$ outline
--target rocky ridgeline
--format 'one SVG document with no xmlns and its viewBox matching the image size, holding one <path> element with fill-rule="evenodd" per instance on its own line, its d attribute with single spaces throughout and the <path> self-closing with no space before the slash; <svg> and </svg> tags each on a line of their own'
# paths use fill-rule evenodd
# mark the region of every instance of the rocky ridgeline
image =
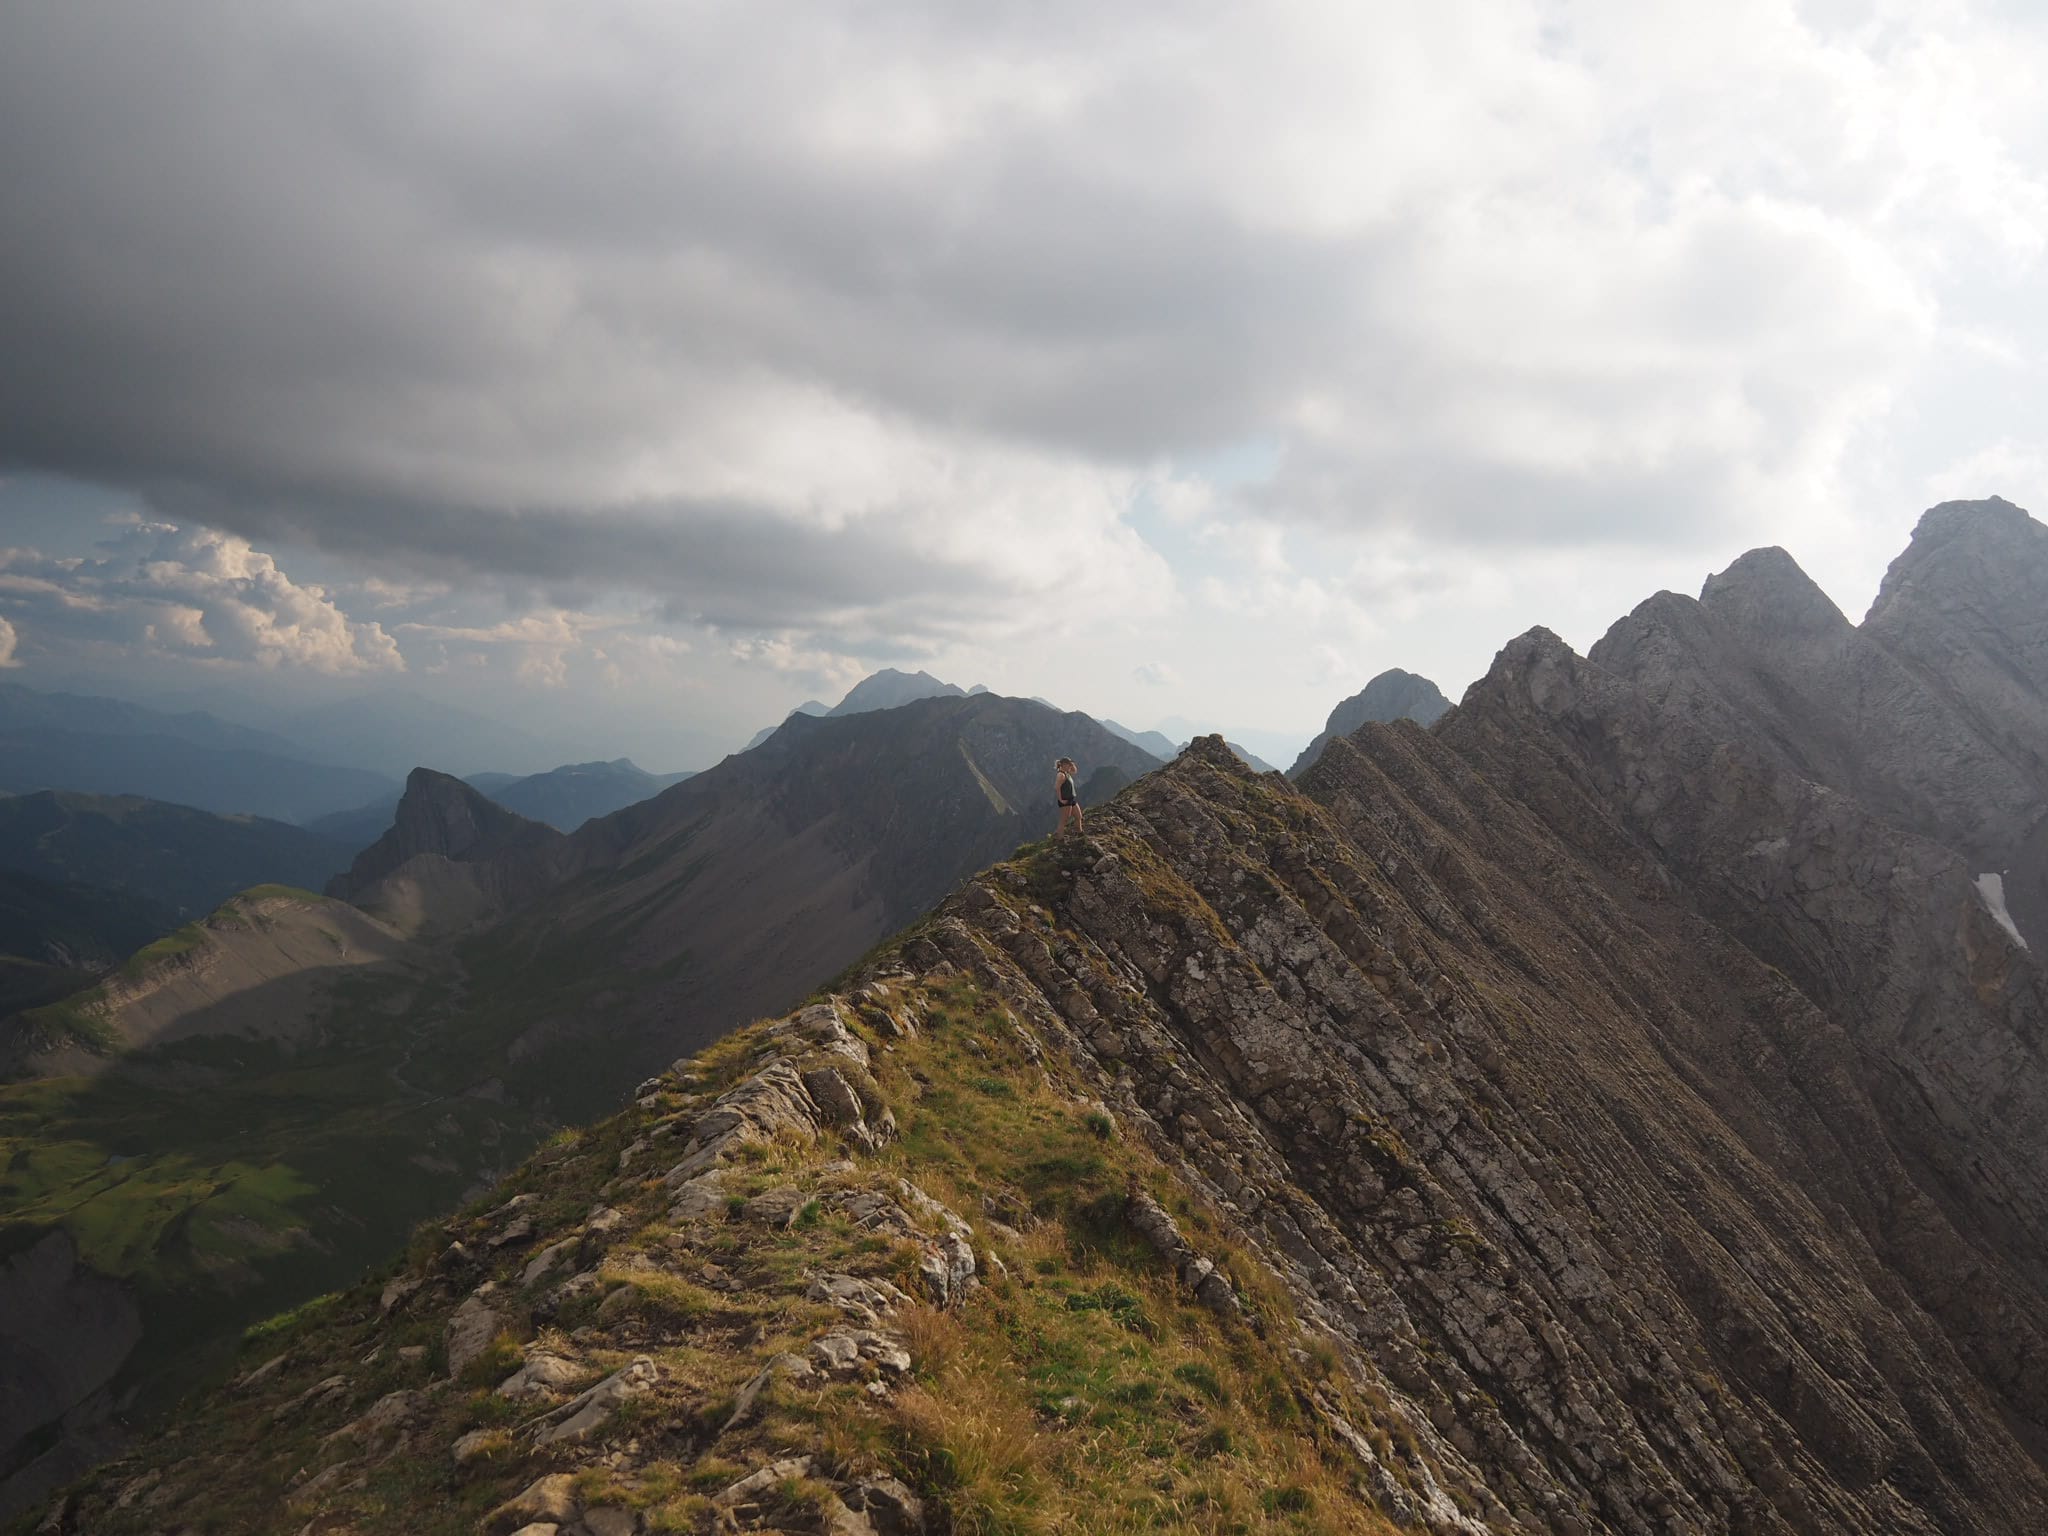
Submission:
<svg viewBox="0 0 2048 1536">
<path fill-rule="evenodd" d="M 1032 845 L 965 885 L 834 992 L 647 1082 L 627 1114 L 549 1146 L 485 1204 L 420 1239 L 399 1269 L 252 1339 L 241 1377 L 53 1510 L 48 1530 L 405 1532 L 1323 1531 L 1944 1536 L 2048 1529 L 2048 1058 L 2048 993 L 2021 909 L 2001 921 L 1974 876 L 2048 809 L 2025 711 L 1982 725 L 1991 682 L 2048 697 L 2032 629 L 1980 668 L 1949 581 L 1984 562 L 1964 518 L 1936 508 L 1887 586 L 1890 634 L 1857 631 L 1771 551 L 1741 561 L 1692 605 L 1659 599 L 1584 659 L 1541 630 L 1519 638 L 1437 727 L 1375 726 L 1332 740 L 1296 784 L 1252 772 L 1212 736 L 1091 813 L 1089 838 Z M 1866 698 L 1900 700 L 1925 749 L 1874 754 L 1879 727 L 1823 696 L 1867 684 Z M 1930 752 L 2001 787 L 1983 816 L 1931 792 Z M 2017 569 L 2041 541 L 1992 507 L 1993 545 Z"/>
<path fill-rule="evenodd" d="M 626 1115 L 548 1147 L 488 1202 L 421 1237 L 399 1270 L 255 1334 L 238 1377 L 42 1515 L 36 1531 L 483 1531 L 489 1536 L 621 1536 L 656 1530 L 832 1532 L 839 1536 L 1011 1528 L 1010 1516 L 1069 1499 L 1115 1530 L 1151 1524 L 1184 1468 L 1189 1511 L 1288 1528 L 1383 1530 L 1377 1508 L 1431 1513 L 1442 1530 L 1475 1530 L 1434 1479 L 1420 1421 L 1393 1440 L 1341 1378 L 1326 1341 L 1302 1332 L 1273 1274 L 1247 1252 L 1183 1227 L 1216 1228 L 1090 1090 L 1106 1081 L 1052 1057 L 1030 1026 L 972 977 L 942 963 L 914 973 L 894 958 L 860 987 L 749 1030 L 642 1086 Z M 1112 1489 L 1089 1491 L 1096 1459 L 1121 1440 L 1160 1465 L 1143 1484 L 1103 1461 Z M 926 1185 L 980 1203 L 978 1226 Z M 1132 1524 L 1109 1512 L 1132 1501 L 1149 1512 Z"/>
</svg>

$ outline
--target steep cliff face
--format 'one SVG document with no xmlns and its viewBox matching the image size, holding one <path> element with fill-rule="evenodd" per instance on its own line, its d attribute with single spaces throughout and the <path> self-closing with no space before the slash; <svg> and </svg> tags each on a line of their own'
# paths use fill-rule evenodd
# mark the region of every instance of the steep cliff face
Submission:
<svg viewBox="0 0 2048 1536">
<path fill-rule="evenodd" d="M 459 779 L 420 766 L 410 774 L 391 827 L 326 887 L 329 895 L 352 902 L 413 934 L 449 933 L 467 928 L 545 890 L 554 881 L 556 864 L 567 839 L 552 828 L 505 809 Z"/>
<path fill-rule="evenodd" d="M 1948 503 L 1927 512 L 1862 626 L 1852 626 L 1782 550 L 1754 551 L 1706 583 L 1698 603 L 1666 592 L 1644 603 L 1592 649 L 1590 661 L 1638 691 L 1658 712 L 1767 762 L 1774 770 L 1840 791 L 1878 817 L 1953 849 L 1978 876 L 1993 875 L 2021 932 L 2048 931 L 2048 592 L 2048 531 L 2010 503 Z"/>
<path fill-rule="evenodd" d="M 141 1339 L 142 1322 L 132 1294 L 119 1282 L 83 1267 L 69 1234 L 54 1231 L 0 1260 L 0 1509 L 17 1510 L 76 1477 L 118 1441 L 107 1429 L 114 1409 L 110 1384 Z"/>
<path fill-rule="evenodd" d="M 1942 681 L 1904 660 L 1869 631 L 1852 626 L 1784 551 L 1754 551 L 1708 581 L 1697 603 L 1668 593 L 1652 598 L 1612 629 L 1590 652 L 1591 662 L 1641 691 L 1658 710 L 1718 739 L 1741 742 L 1786 772 L 1841 790 L 1900 825 L 1987 858 L 2009 849 L 2042 808 L 2043 781 L 1980 729 L 1973 711 Z"/>
</svg>

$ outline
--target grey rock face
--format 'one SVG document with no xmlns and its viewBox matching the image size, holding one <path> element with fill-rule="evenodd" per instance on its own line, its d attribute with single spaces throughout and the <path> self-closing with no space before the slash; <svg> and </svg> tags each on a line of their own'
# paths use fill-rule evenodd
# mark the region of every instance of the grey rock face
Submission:
<svg viewBox="0 0 2048 1536">
<path fill-rule="evenodd" d="M 926 933 L 931 955 L 981 977 L 1059 1054 L 1092 1062 L 1121 1126 L 1177 1151 L 1179 1175 L 1231 1213 L 1310 1319 L 1371 1370 L 1447 1480 L 1486 1490 L 1488 1529 L 1824 1531 L 2027 1530 L 2048 1512 L 2048 1476 L 2007 1423 L 2048 1424 L 2036 1360 L 2048 1358 L 2048 1212 L 2035 1170 L 2048 1154 L 2048 999 L 2028 961 L 1981 907 L 1962 861 L 1755 751 L 1720 742 L 1540 633 L 1516 643 L 1438 732 L 1370 731 L 1332 744 L 1293 798 L 1246 774 L 1219 741 L 1204 739 L 1105 814 L 1093 854 L 1067 864 L 1056 923 L 1030 902 L 965 892 Z M 1471 1517 L 1409 1491 L 1418 1519 L 1448 1531 Z"/>
<path fill-rule="evenodd" d="M 1892 617 L 1855 628 L 1782 550 L 1753 551 L 1707 582 L 1698 603 L 1667 593 L 1651 598 L 1613 628 L 1590 652 L 1589 661 L 1632 687 L 1660 714 L 1759 755 L 1777 770 L 1836 789 L 1901 827 L 1944 842 L 1989 868 L 2000 868 L 2045 808 L 2041 759 L 2048 759 L 2048 647 L 2036 683 L 2025 692 L 2042 724 L 2032 743 L 2016 750 L 2025 726 L 1986 731 L 1983 709 L 1913 653 L 1915 647 L 1978 656 L 1977 643 L 1926 602 L 1911 616 L 1904 593 L 1919 603 L 1924 584 L 1903 581 L 1892 600 L 1879 599 Z M 1975 676 L 1979 664 L 1952 660 L 1952 671 Z M 2048 592 L 2048 561 L 2035 585 Z M 2026 714 L 2009 698 L 2011 721 Z"/>
<path fill-rule="evenodd" d="M 348 871 L 331 881 L 326 893 L 357 902 L 413 858 L 429 856 L 466 864 L 484 864 L 497 859 L 544 852 L 563 843 L 562 833 L 501 807 L 457 778 L 418 767 L 409 777 L 391 829 L 358 856 Z"/>
</svg>

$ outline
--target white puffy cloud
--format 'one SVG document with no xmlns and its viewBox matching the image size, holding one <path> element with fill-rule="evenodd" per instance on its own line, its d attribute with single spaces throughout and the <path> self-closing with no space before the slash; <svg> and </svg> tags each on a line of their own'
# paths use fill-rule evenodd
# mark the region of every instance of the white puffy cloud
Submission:
<svg viewBox="0 0 2048 1536">
<path fill-rule="evenodd" d="M 0 615 L 0 669 L 17 667 L 21 664 L 14 658 L 18 642 L 17 631 L 11 622 Z"/>
<path fill-rule="evenodd" d="M 378 623 L 353 620 L 334 603 L 321 585 L 295 583 L 270 556 L 236 536 L 210 529 L 136 522 L 87 556 L 51 557 L 29 549 L 0 550 L 0 607 L 35 612 L 45 628 L 88 645 L 182 657 L 212 664 L 301 669 L 335 675 L 404 670 L 404 660 L 395 641 Z"/>
</svg>

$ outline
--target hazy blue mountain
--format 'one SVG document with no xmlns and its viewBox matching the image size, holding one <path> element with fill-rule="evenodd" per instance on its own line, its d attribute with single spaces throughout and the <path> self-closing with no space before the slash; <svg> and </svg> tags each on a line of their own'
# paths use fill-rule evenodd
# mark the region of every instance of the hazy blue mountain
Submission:
<svg viewBox="0 0 2048 1536">
<path fill-rule="evenodd" d="M 0 789 L 17 794 L 51 788 L 114 795 L 130 794 L 221 813 L 245 813 L 301 823 L 333 811 L 362 804 L 389 791 L 392 781 L 376 773 L 297 760 L 260 750 L 211 747 L 169 735 L 129 736 L 31 728 L 0 731 Z"/>
<path fill-rule="evenodd" d="M 1452 707 L 1450 702 L 1430 679 L 1398 669 L 1390 669 L 1371 679 L 1363 690 L 1338 704 L 1330 714 L 1324 730 L 1309 744 L 1289 770 L 1290 777 L 1298 777 L 1314 763 L 1331 739 L 1350 734 L 1368 722 L 1385 723 L 1408 718 L 1424 726 L 1431 725 Z"/>
<path fill-rule="evenodd" d="M 396 780 L 420 763 L 446 763 L 456 771 L 476 771 L 487 765 L 530 773 L 560 759 L 561 742 L 552 743 L 507 723 L 405 690 L 386 688 L 306 709 L 284 721 L 285 732 L 322 759 L 377 771 Z"/>
<path fill-rule="evenodd" d="M 283 735 L 236 724 L 202 710 L 161 710 L 102 696 L 43 691 L 12 683 L 0 683 L 0 733 L 42 731 L 94 736 L 167 738 L 207 748 L 261 752 L 281 757 L 305 759 L 317 756 Z"/>
<path fill-rule="evenodd" d="M 68 791 L 45 791 L 0 798 L 0 867 L 54 882 L 87 886 L 138 898 L 180 920 L 205 914 L 240 890 L 265 883 L 317 889 L 347 864 L 353 850 L 301 826 L 255 816 L 218 814 L 137 796 L 107 796 Z"/>
<path fill-rule="evenodd" d="M 498 775 L 480 775 L 467 781 L 506 809 L 564 831 L 572 831 L 590 818 L 608 814 L 648 798 L 692 775 L 689 771 L 661 775 L 651 774 L 624 757 L 615 760 L 566 765 L 500 786 L 488 786 L 479 780 Z"/>
<path fill-rule="evenodd" d="M 306 825 L 308 830 L 335 843 L 355 851 L 360 851 L 376 841 L 391 826 L 400 798 L 399 792 L 391 792 L 363 805 L 313 818 Z"/>
<path fill-rule="evenodd" d="M 1171 761 L 1177 754 L 1179 749 L 1171 738 L 1157 731 L 1135 731 L 1112 720 L 1104 719 L 1100 723 L 1111 733 L 1151 754 L 1164 762 Z"/>
</svg>

